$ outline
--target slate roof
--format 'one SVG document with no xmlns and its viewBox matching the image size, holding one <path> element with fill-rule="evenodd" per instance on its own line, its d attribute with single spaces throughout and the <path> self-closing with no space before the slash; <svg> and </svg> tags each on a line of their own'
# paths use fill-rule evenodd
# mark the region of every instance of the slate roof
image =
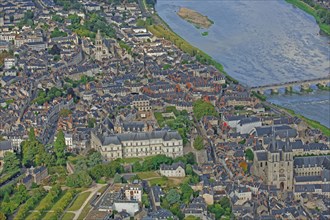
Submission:
<svg viewBox="0 0 330 220">
<path fill-rule="evenodd" d="M 175 163 L 171 164 L 173 165 L 161 164 L 160 169 L 163 170 L 175 170 L 179 167 L 182 167 L 184 170 L 185 166 L 182 162 L 179 162 Z"/>
<path fill-rule="evenodd" d="M 10 150 L 12 149 L 12 145 L 10 141 L 0 141 L 0 149 L 1 151 Z"/>
<path fill-rule="evenodd" d="M 101 140 L 103 145 L 116 144 L 121 144 L 121 142 L 126 141 L 137 141 L 141 140 L 141 141 L 145 140 L 156 139 L 163 139 L 164 141 L 177 140 L 182 140 L 182 139 L 179 133 L 175 131 L 170 131 L 160 130 L 162 131 L 144 132 L 132 133 L 128 133 L 113 135 L 105 135 L 100 137 Z"/>
<path fill-rule="evenodd" d="M 284 138 L 289 137 L 289 138 L 296 137 L 297 135 L 297 131 L 289 126 L 287 125 L 283 125 L 279 126 L 268 126 L 256 127 L 256 134 L 258 137 L 267 136 L 272 136 L 273 134 L 273 132 L 277 135 Z"/>
<path fill-rule="evenodd" d="M 328 169 L 330 169 L 330 156 L 312 156 L 310 157 L 296 157 L 294 160 L 294 167 L 302 167 L 304 164 L 304 167 L 313 166 L 323 166 L 327 168 Z"/>
</svg>

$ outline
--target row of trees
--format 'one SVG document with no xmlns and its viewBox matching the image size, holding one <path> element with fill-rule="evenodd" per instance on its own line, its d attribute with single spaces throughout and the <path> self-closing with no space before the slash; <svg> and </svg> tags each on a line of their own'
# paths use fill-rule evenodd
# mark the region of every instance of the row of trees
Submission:
<svg viewBox="0 0 330 220">
<path fill-rule="evenodd" d="M 27 191 L 27 190 L 24 185 L 19 185 L 15 188 L 13 188 L 15 192 L 12 196 L 7 192 L 5 192 L 3 199 L 0 205 L 0 212 L 7 216 L 12 215 L 18 207 L 26 201 L 30 196 Z"/>
<path fill-rule="evenodd" d="M 189 153 L 181 157 L 178 157 L 174 159 L 170 157 L 168 157 L 164 155 L 159 155 L 152 157 L 147 158 L 142 162 L 140 162 L 138 161 L 133 164 L 133 172 L 141 172 L 148 171 L 159 170 L 161 164 L 170 164 L 181 161 L 182 162 L 185 164 L 191 164 L 189 165 L 195 164 L 195 158 L 193 153 Z"/>
<path fill-rule="evenodd" d="M 35 207 L 46 194 L 46 191 L 41 187 L 42 188 L 35 189 L 33 192 L 33 196 L 28 199 L 23 205 L 21 205 L 16 214 L 14 218 L 14 220 L 25 220 L 31 210 Z"/>
<path fill-rule="evenodd" d="M 48 212 L 44 217 L 43 219 L 51 220 L 55 220 L 60 219 L 60 218 L 63 213 L 65 209 L 70 203 L 73 200 L 74 196 L 78 193 L 74 190 L 69 190 L 65 192 L 65 193 L 56 203 L 52 208 L 52 212 Z"/>
<path fill-rule="evenodd" d="M 63 131 L 60 130 L 57 134 L 56 139 L 54 143 L 53 153 L 46 151 L 45 147 L 36 138 L 35 133 L 32 127 L 29 132 L 29 137 L 26 141 L 22 142 L 22 165 L 27 167 L 45 165 L 45 166 L 64 165 L 66 164 L 66 147 L 64 135 Z"/>
<path fill-rule="evenodd" d="M 29 213 L 31 214 L 27 216 L 26 219 L 30 219 L 39 220 L 44 216 L 45 212 L 45 211 L 50 210 L 54 203 L 59 199 L 62 194 L 62 191 L 60 186 L 58 185 L 54 185 L 56 186 L 53 186 L 44 198 L 40 201 L 39 205 L 35 208 L 38 211 L 36 212 Z"/>
<path fill-rule="evenodd" d="M 323 7 L 319 4 L 312 0 L 303 0 L 303 2 L 304 2 L 316 10 L 316 14 L 318 15 L 320 19 L 319 21 L 320 23 L 330 25 L 330 11 L 327 9 Z"/>
</svg>

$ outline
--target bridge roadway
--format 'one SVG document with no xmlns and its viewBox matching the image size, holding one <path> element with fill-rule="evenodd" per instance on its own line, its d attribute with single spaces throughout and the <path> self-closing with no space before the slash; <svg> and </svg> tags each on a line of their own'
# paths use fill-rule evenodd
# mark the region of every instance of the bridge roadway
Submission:
<svg viewBox="0 0 330 220">
<path fill-rule="evenodd" d="M 262 93 L 267 90 L 277 91 L 277 90 L 281 88 L 285 88 L 290 90 L 293 86 L 300 86 L 304 89 L 306 89 L 310 88 L 310 85 L 315 85 L 320 84 L 324 86 L 327 86 L 330 82 L 330 75 L 329 77 L 317 78 L 318 79 L 301 80 L 288 82 L 282 83 L 276 83 L 268 85 L 266 85 L 251 87 L 250 88 L 251 91 Z"/>
</svg>

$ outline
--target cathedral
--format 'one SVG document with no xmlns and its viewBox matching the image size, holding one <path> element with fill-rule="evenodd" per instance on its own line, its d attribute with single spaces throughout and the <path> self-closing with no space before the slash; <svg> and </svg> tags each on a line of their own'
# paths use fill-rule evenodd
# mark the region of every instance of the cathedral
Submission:
<svg viewBox="0 0 330 220">
<path fill-rule="evenodd" d="M 292 191 L 294 179 L 293 178 L 293 162 L 294 164 L 292 148 L 291 144 L 288 139 L 285 142 L 273 139 L 266 150 L 258 150 L 254 152 L 253 174 L 259 177 L 263 180 L 266 185 L 273 185 L 277 188 L 283 191 Z"/>
<path fill-rule="evenodd" d="M 100 30 L 98 30 L 98 31 L 95 38 L 95 59 L 99 61 L 101 61 L 104 59 L 110 58 L 112 55 L 114 48 L 113 50 L 114 45 L 108 40 L 107 39 L 103 39 L 101 35 Z"/>
</svg>

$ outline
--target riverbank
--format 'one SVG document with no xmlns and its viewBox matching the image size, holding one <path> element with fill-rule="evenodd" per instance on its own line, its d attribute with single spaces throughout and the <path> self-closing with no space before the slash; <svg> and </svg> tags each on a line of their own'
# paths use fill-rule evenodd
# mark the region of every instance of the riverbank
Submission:
<svg viewBox="0 0 330 220">
<path fill-rule="evenodd" d="M 214 22 L 209 19 L 208 17 L 203 15 L 198 12 L 188 8 L 181 7 L 177 13 L 179 16 L 180 17 L 188 22 L 193 24 L 196 28 L 202 28 L 206 29 L 210 27 Z"/>
<path fill-rule="evenodd" d="M 321 30 L 326 34 L 330 36 L 330 25 L 328 25 L 324 23 L 321 22 L 322 19 L 317 12 L 317 10 L 306 3 L 300 0 L 284 0 L 287 2 L 295 6 L 309 14 L 313 16 L 318 24 Z M 322 9 L 325 10 L 327 9 Z"/>
<path fill-rule="evenodd" d="M 191 56 L 196 58 L 196 60 L 203 64 L 207 65 L 211 65 L 213 66 L 222 73 L 223 73 L 228 81 L 234 83 L 234 84 L 238 84 L 239 82 L 235 79 L 226 73 L 222 65 L 216 61 L 210 56 L 198 48 L 197 48 L 193 46 L 181 37 L 175 33 L 157 13 L 153 14 L 156 18 L 152 20 L 156 21 L 160 21 L 162 23 L 156 23 L 151 25 L 147 25 L 146 28 L 153 34 L 158 37 L 163 38 L 164 38 L 170 41 L 183 51 Z"/>
<path fill-rule="evenodd" d="M 319 129 L 323 134 L 329 137 L 330 137 L 330 129 L 316 121 L 305 117 L 299 114 L 295 113 L 296 112 L 292 110 L 281 106 L 275 105 L 279 108 L 284 110 L 290 114 L 291 116 L 300 118 L 302 120 L 310 127 L 315 129 Z"/>
<path fill-rule="evenodd" d="M 212 57 L 205 53 L 201 50 L 193 46 L 181 37 L 174 32 L 169 26 L 161 17 L 156 14 L 154 14 L 155 19 L 153 20 L 161 21 L 159 24 L 159 22 L 149 26 L 148 29 L 151 32 L 156 36 L 164 38 L 170 41 L 180 48 L 180 49 L 196 58 L 199 61 L 204 64 L 214 65 L 218 70 L 224 73 L 226 77 L 228 81 L 234 82 L 238 84 L 238 81 L 227 74 L 224 70 L 222 65 L 214 60 Z M 319 129 L 325 134 L 329 135 L 329 129 L 317 122 L 307 118 L 303 116 L 298 117 L 304 120 L 310 127 Z M 252 94 L 265 102 L 266 97 L 263 95 L 255 93 L 257 94 Z M 295 114 L 294 117 L 299 115 Z M 228 79 L 233 79 L 229 81 Z"/>
</svg>

